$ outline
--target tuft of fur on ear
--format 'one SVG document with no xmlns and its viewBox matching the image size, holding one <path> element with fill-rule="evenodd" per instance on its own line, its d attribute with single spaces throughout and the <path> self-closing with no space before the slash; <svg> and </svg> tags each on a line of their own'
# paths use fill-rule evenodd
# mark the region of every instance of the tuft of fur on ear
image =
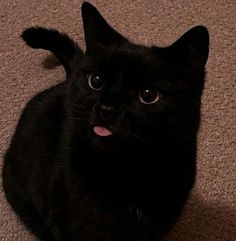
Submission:
<svg viewBox="0 0 236 241">
<path fill-rule="evenodd" d="M 86 46 L 86 53 L 97 48 L 93 46 L 100 46 L 98 45 L 105 47 L 113 45 L 120 45 L 124 43 L 128 43 L 129 41 L 119 33 L 112 28 L 101 15 L 97 9 L 91 4 L 85 1 L 82 5 L 82 17 L 83 21 L 84 31 Z"/>
<path fill-rule="evenodd" d="M 24 30 L 21 36 L 26 43 L 33 48 L 39 49 L 43 49 L 51 51 L 60 61 L 64 67 L 66 71 L 67 75 L 71 73 L 71 63 L 75 55 L 75 54 L 83 56 L 83 52 L 82 51 L 78 46 L 69 36 L 54 29 L 49 29 L 41 27 L 32 27 L 25 30 Z"/>
</svg>

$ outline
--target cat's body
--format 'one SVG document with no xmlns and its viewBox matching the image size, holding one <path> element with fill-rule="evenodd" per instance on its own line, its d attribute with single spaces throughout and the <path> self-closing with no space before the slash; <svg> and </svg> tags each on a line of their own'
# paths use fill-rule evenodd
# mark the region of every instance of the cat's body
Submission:
<svg viewBox="0 0 236 241">
<path fill-rule="evenodd" d="M 40 29 L 26 30 L 23 37 L 31 47 L 50 49 L 60 60 L 66 69 L 68 80 L 39 94 L 30 101 L 23 113 L 10 147 L 6 153 L 3 174 L 4 187 L 8 201 L 16 212 L 31 230 L 44 241 L 142 241 L 159 240 L 175 222 L 194 184 L 196 164 L 196 140 L 200 116 L 200 99 L 204 84 L 204 67 L 208 53 L 208 35 L 204 27 L 196 27 L 169 48 L 149 48 L 132 44 L 108 26 L 104 20 L 89 3 L 84 3 L 83 10 L 86 44 L 86 56 L 71 40 L 57 32 Z M 197 47 L 205 47 L 204 51 L 200 54 L 191 47 L 189 50 L 182 49 L 191 39 L 197 37 Z M 47 38 L 47 34 L 58 37 L 57 46 L 50 44 Z M 88 34 L 94 31 L 92 26 L 97 23 L 95 34 Z M 60 49 L 60 42 L 65 49 Z"/>
</svg>

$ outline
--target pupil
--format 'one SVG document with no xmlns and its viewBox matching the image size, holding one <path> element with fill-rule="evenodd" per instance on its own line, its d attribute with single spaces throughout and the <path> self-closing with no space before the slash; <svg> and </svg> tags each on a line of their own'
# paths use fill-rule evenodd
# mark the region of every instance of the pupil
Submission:
<svg viewBox="0 0 236 241">
<path fill-rule="evenodd" d="M 95 76 L 92 81 L 92 83 L 93 87 L 97 89 L 101 87 L 102 87 L 103 83 L 102 82 L 98 76 Z"/>
<path fill-rule="evenodd" d="M 155 101 L 156 95 L 155 91 L 150 90 L 146 90 L 144 91 L 143 92 L 143 96 L 142 96 L 144 101 L 147 102 L 152 102 L 154 99 Z"/>
</svg>

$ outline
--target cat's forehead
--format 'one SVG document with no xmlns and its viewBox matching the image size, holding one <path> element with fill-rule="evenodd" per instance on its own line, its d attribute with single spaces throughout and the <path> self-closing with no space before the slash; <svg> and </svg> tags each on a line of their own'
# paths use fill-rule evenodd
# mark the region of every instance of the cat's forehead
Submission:
<svg viewBox="0 0 236 241">
<path fill-rule="evenodd" d="M 103 71 L 113 72 L 113 73 L 122 71 L 123 72 L 142 73 L 147 73 L 147 74 L 151 71 L 157 69 L 161 64 L 162 63 L 160 58 L 153 52 L 152 48 L 147 47 L 143 46 L 133 45 L 131 46 L 125 46 L 121 48 L 113 49 L 109 50 L 106 55 L 105 53 L 104 55 L 104 59 L 100 61 L 101 67 L 105 70 Z"/>
<path fill-rule="evenodd" d="M 107 50 L 97 61 L 97 66 L 95 70 L 96 74 L 102 77 L 104 81 L 108 83 L 108 85 L 113 87 L 115 86 L 127 88 L 132 88 L 136 87 L 139 88 L 144 85 L 151 85 L 156 84 L 157 77 L 159 74 L 163 64 L 160 58 L 155 53 L 152 48 L 140 46 L 135 46 L 129 47 L 116 48 Z"/>
</svg>

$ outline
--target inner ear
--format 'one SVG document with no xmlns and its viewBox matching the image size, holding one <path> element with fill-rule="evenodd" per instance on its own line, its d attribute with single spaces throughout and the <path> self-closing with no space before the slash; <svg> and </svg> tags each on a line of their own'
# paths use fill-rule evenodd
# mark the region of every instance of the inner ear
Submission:
<svg viewBox="0 0 236 241">
<path fill-rule="evenodd" d="M 124 43 L 129 41 L 119 33 L 112 28 L 101 15 L 95 7 L 91 4 L 85 1 L 82 5 L 82 15 L 83 21 L 84 31 L 86 46 L 86 52 L 87 52 L 91 51 L 94 47 L 95 43 L 97 45 L 101 45 L 105 47 L 113 45 L 120 45 Z"/>
</svg>

